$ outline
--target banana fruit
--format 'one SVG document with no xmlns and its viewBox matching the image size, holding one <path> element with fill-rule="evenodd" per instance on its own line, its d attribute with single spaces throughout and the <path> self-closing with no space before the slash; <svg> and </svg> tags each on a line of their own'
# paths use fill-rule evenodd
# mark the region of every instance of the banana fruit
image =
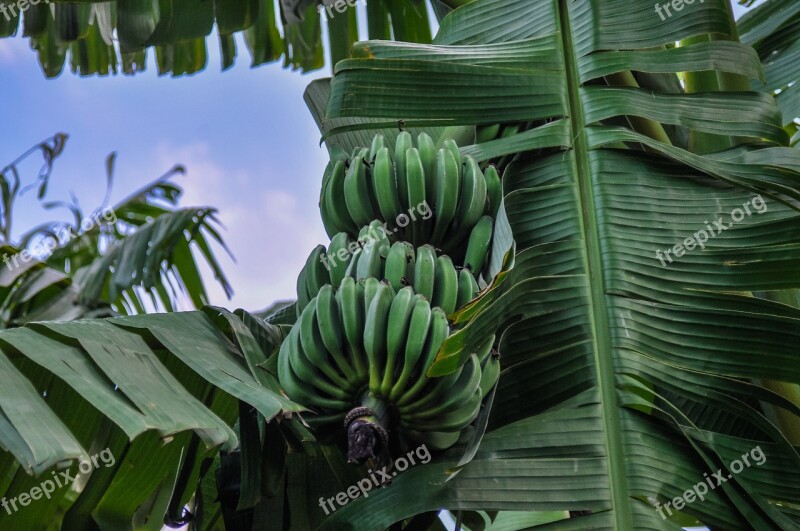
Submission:
<svg viewBox="0 0 800 531">
<path fill-rule="evenodd" d="M 387 225 L 393 241 L 407 241 L 415 247 L 429 244 L 449 255 L 458 263 L 463 259 L 463 244 L 482 215 L 495 216 L 502 196 L 500 178 L 493 166 L 487 166 L 486 175 L 472 157 L 462 155 L 456 142 L 448 138 L 439 146 L 424 132 L 414 138 L 409 132 L 401 132 L 393 146 L 389 146 L 382 135 L 377 135 L 369 148 L 356 148 L 348 161 L 333 161 L 324 174 L 320 204 L 325 228 L 330 238 L 343 231 L 355 240 L 359 229 L 376 219 Z"/>
<path fill-rule="evenodd" d="M 478 291 L 477 276 L 480 270 L 468 264 L 465 268 L 458 268 L 448 255 L 440 254 L 429 244 L 415 249 L 408 242 L 397 242 L 390 245 L 389 240 L 374 222 L 360 232 L 360 241 L 354 242 L 344 233 L 336 234 L 327 250 L 322 246 L 315 247 L 299 276 L 296 308 L 299 313 L 327 284 L 337 289 L 347 277 L 361 282 L 370 279 L 386 281 L 397 294 L 406 286 L 413 287 L 414 292 L 423 296 L 435 307 L 440 307 L 449 315 L 474 298 Z M 481 220 L 473 232 L 476 241 L 474 245 L 471 238 L 466 257 L 475 257 L 474 262 L 485 263 L 491 236 L 492 219 L 485 216 L 486 222 Z M 354 249 L 355 254 L 351 255 L 348 249 Z"/>
<path fill-rule="evenodd" d="M 349 155 L 339 148 L 324 173 L 319 203 L 323 224 L 331 240 L 327 248 L 319 244 L 309 255 L 297 281 L 297 321 L 278 350 L 277 377 L 288 397 L 318 414 L 308 421 L 313 428 L 345 423 L 348 439 L 348 460 L 360 463 L 388 450 L 390 433 L 399 432 L 401 441 L 415 440 L 441 451 L 458 442 L 463 430 L 475 421 L 485 398 L 498 382 L 502 369 L 494 335 L 485 339 L 462 367 L 442 377 L 427 376 L 451 330 L 448 318 L 475 299 L 487 283 L 485 275 L 490 259 L 495 220 L 503 199 L 502 179 L 494 165 L 482 167 L 450 138 L 436 143 L 428 134 L 401 132 L 392 146 L 381 134 L 374 137 L 369 147 L 356 147 Z M 479 143 L 507 134 L 498 125 L 478 128 Z"/>
<path fill-rule="evenodd" d="M 278 352 L 278 379 L 289 398 L 319 413 L 314 422 L 315 426 L 341 421 L 344 416 L 367 408 L 383 419 L 389 432 L 396 430 L 418 441 L 431 441 L 434 448 L 444 449 L 458 441 L 458 434 L 475 420 L 485 393 L 494 385 L 499 375 L 499 361 L 491 350 L 495 337 L 491 338 L 473 354 L 462 368 L 446 376 L 431 378 L 427 374 L 450 330 L 446 314 L 441 307 L 433 306 L 427 297 L 409 285 L 396 292 L 390 283 L 372 278 L 360 280 L 345 276 L 338 288 L 326 284 L 306 306 Z M 458 287 L 454 277 L 448 281 L 450 290 L 457 295 Z M 439 256 L 434 265 L 445 267 L 448 258 Z"/>
</svg>

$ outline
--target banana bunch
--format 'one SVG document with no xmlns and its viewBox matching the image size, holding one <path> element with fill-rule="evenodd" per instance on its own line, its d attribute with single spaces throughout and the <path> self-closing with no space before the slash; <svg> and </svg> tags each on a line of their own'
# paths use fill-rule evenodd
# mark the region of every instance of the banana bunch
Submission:
<svg viewBox="0 0 800 531">
<path fill-rule="evenodd" d="M 428 296 L 407 285 L 396 290 L 391 283 L 372 277 L 360 281 L 345 275 L 337 289 L 326 283 L 308 303 L 281 347 L 278 360 L 278 373 L 280 382 L 289 398 L 319 412 L 313 422 L 320 425 L 370 419 L 386 433 L 395 430 L 412 439 L 429 444 L 431 448 L 444 449 L 455 443 L 460 433 L 474 421 L 481 407 L 482 398 L 495 383 L 499 375 L 499 361 L 493 350 L 494 337 L 487 341 L 460 370 L 444 377 L 428 378 L 427 373 L 450 330 L 445 310 L 429 303 Z"/>
<path fill-rule="evenodd" d="M 479 271 L 486 260 L 492 231 L 492 219 L 485 215 L 475 227 L 466 253 L 467 265 L 463 268 L 456 267 L 448 255 L 438 255 L 432 245 L 423 245 L 415 250 L 409 242 L 397 242 L 391 244 L 377 221 L 364 228 L 359 235 L 359 240 L 354 243 L 345 232 L 335 235 L 327 249 L 321 245 L 316 247 L 309 256 L 298 278 L 297 291 L 298 301 L 296 307 L 299 314 L 327 283 L 337 289 L 345 278 L 364 280 L 371 278 L 387 281 L 397 293 L 405 286 L 412 286 L 415 292 L 423 296 L 434 306 L 441 308 L 448 316 L 463 306 L 477 295 L 479 288 L 474 271 Z"/>
<path fill-rule="evenodd" d="M 463 255 L 463 247 L 483 215 L 495 216 L 502 199 L 501 179 L 493 165 L 488 167 L 485 174 L 473 157 L 463 157 L 454 141 L 448 138 L 438 150 L 430 135 L 419 133 L 415 146 L 410 133 L 402 132 L 391 150 L 382 135 L 376 135 L 370 148 L 356 149 L 349 161 L 333 160 L 326 169 L 319 203 L 325 228 L 330 238 L 341 232 L 354 236 L 374 219 L 385 222 L 397 240 L 410 242 L 414 247 L 430 244 L 460 261 Z"/>
</svg>

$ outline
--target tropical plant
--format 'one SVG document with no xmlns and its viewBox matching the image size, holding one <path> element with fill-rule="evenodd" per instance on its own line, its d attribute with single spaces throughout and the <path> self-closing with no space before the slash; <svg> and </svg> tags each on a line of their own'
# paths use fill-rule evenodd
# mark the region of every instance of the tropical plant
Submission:
<svg viewBox="0 0 800 531">
<path fill-rule="evenodd" d="M 477 0 L 447 14 L 431 45 L 376 41 L 355 44 L 350 58 L 337 64 L 333 80 L 313 81 L 305 95 L 334 160 L 370 146 L 377 132 L 392 146 L 402 130 L 436 139 L 457 138 L 460 155 L 501 170 L 504 199 L 496 220 L 486 286 L 479 297 L 451 316 L 453 329 L 426 375 L 446 377 L 460 370 L 497 333 L 502 373 L 474 423 L 453 447 L 397 475 L 389 486 L 326 509 L 325 503 L 369 475 L 368 469 L 346 464 L 345 430 L 309 428 L 314 411 L 287 399 L 278 381 L 280 348 L 298 314 L 292 304 L 259 314 L 208 307 L 196 312 L 129 316 L 64 323 L 36 323 L 0 333 L 5 383 L 0 395 L 1 487 L 8 499 L 30 491 L 50 471 L 107 448 L 116 458 L 113 466 L 96 468 L 83 485 L 0 520 L 8 529 L 157 529 L 163 522 L 203 529 L 442 529 L 438 513 L 445 508 L 468 529 L 675 529 L 698 523 L 717 529 L 796 529 L 800 524 L 800 367 L 796 346 L 800 334 L 799 269 L 800 154 L 788 146 L 799 109 L 786 97 L 778 108 L 772 90 L 792 95 L 792 80 L 765 76 L 762 63 L 789 57 L 798 34 L 791 2 L 772 0 L 754 10 L 743 32 L 760 50 L 741 43 L 727 0 L 688 3 L 663 21 L 646 0 Z M 703 501 L 686 495 L 697 484 L 710 484 Z M 744 468 L 740 459 L 757 451 L 763 458 Z"/>
<path fill-rule="evenodd" d="M 46 77 L 56 77 L 62 72 L 69 52 L 69 64 L 72 72 L 83 76 L 116 73 L 134 74 L 145 69 L 148 49 L 155 54 L 159 74 L 178 76 L 196 73 L 206 68 L 208 57 L 207 40 L 216 24 L 223 70 L 232 67 L 237 55 L 236 35 L 242 35 L 254 66 L 284 58 L 284 66 L 309 72 L 324 66 L 323 27 L 327 28 L 328 41 L 332 63 L 349 56 L 350 46 L 358 39 L 359 25 L 355 9 L 349 8 L 364 0 L 350 0 L 336 4 L 334 0 L 133 0 L 85 0 L 78 2 L 55 0 L 49 5 L 44 2 L 31 2 L 21 17 L 15 1 L 1 3 L 0 37 L 10 37 L 21 31 L 30 41 Z M 449 7 L 458 7 L 464 0 L 372 0 L 367 4 L 367 25 L 370 38 L 392 39 L 415 42 L 430 42 L 429 6 L 439 16 Z"/>
</svg>

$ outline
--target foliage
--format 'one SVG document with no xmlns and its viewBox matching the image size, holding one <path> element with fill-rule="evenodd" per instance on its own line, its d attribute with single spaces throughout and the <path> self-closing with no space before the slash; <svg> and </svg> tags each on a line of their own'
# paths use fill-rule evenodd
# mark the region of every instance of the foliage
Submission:
<svg viewBox="0 0 800 531">
<path fill-rule="evenodd" d="M 446 507 L 470 529 L 676 529 L 699 522 L 720 529 L 792 529 L 800 525 L 800 447 L 797 344 L 800 334 L 799 274 L 800 154 L 791 147 L 787 117 L 800 114 L 787 97 L 779 107 L 770 91 L 791 82 L 770 77 L 763 52 L 740 43 L 726 0 L 691 4 L 662 23 L 647 0 L 478 0 L 448 14 L 431 45 L 376 41 L 354 45 L 351 58 L 337 64 L 333 80 L 314 82 L 305 94 L 331 153 L 348 152 L 379 131 L 392 143 L 399 129 L 459 138 L 463 153 L 503 170 L 504 206 L 496 227 L 491 267 L 495 279 L 476 301 L 454 317 L 459 329 L 441 349 L 431 375 L 451 374 L 495 329 L 502 328 L 500 384 L 473 428 L 455 447 L 398 475 L 391 484 L 325 515 L 316 500 L 341 493 L 369 472 L 344 464 L 343 435 L 311 432 L 301 420 L 308 415 L 284 397 L 275 379 L 276 350 L 294 316 L 294 307 L 281 305 L 258 316 L 209 307 L 197 312 L 37 324 L 0 332 L 0 358 L 10 382 L 0 393 L 3 492 L 14 497 L 40 482 L 23 471 L 44 472 L 99 448 L 110 447 L 118 458 L 115 466 L 91 475 L 84 489 L 1 521 L 36 529 L 63 524 L 66 529 L 157 529 L 162 514 L 175 525 L 191 519 L 181 509 L 191 497 L 196 529 L 439 529 L 436 512 Z M 750 42 L 793 42 L 792 2 L 770 0 L 760 13 L 784 13 L 777 19 L 753 16 L 742 34 Z M 656 510 L 719 469 L 731 478 L 666 520 Z M 766 205 L 691 250 L 685 240 L 753 202 L 758 195 Z M 737 472 L 730 463 L 758 446 L 767 459 Z M 480 143 L 475 129 L 503 124 L 511 134 Z M 686 246 L 662 264 L 656 252 Z"/>
</svg>

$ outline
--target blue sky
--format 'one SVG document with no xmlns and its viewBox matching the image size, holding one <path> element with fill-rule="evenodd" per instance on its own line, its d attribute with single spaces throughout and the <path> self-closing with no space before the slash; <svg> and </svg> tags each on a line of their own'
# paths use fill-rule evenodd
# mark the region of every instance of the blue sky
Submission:
<svg viewBox="0 0 800 531">
<path fill-rule="evenodd" d="M 249 69 L 249 57 L 239 38 L 240 58 L 232 69 L 220 73 L 216 38 L 208 39 L 209 61 L 207 70 L 194 76 L 180 78 L 158 77 L 151 54 L 147 72 L 133 77 L 120 76 L 80 78 L 67 71 L 55 80 L 45 80 L 26 38 L 0 39 L 0 86 L 4 87 L 0 107 L 5 125 L 0 146 L 0 164 L 5 165 L 34 144 L 62 130 L 70 135 L 66 150 L 56 163 L 50 194 L 51 199 L 66 199 L 73 191 L 87 211 L 100 203 L 105 190 L 104 159 L 111 151 L 119 152 L 113 200 L 118 200 L 179 162 L 187 167 L 188 175 L 176 180 L 186 188 L 183 204 L 216 206 L 227 229 L 223 234 L 238 262 L 219 256 L 236 292 L 232 301 L 227 301 L 219 288 L 210 281 L 211 303 L 232 308 L 259 309 L 278 299 L 294 297 L 296 278 L 309 252 L 317 243 L 327 243 L 317 206 L 321 178 L 327 159 L 325 150 L 319 146 L 319 133 L 302 99 L 303 89 L 313 79 L 329 75 L 329 68 L 307 75 L 282 69 L 279 63 Z M 43 211 L 30 196 L 21 203 L 15 220 L 20 230 L 59 214 Z M 35 175 L 39 161 L 22 166 L 31 178 Z"/>
<path fill-rule="evenodd" d="M 320 181 L 327 159 L 325 150 L 319 147 L 319 133 L 302 99 L 303 89 L 313 78 L 328 76 L 328 69 L 308 75 L 287 71 L 275 63 L 250 70 L 248 53 L 243 49 L 234 69 L 220 73 L 215 39 L 209 39 L 210 60 L 206 71 L 194 76 L 175 79 L 157 76 L 151 56 L 147 72 L 133 77 L 79 78 L 67 71 L 54 81 L 45 79 L 25 38 L 0 40 L 0 84 L 3 88 L 2 109 L 5 125 L 0 146 L 0 161 L 5 165 L 32 145 L 62 130 L 70 135 L 66 150 L 56 163 L 49 197 L 65 200 L 73 190 L 87 211 L 102 202 L 105 184 L 104 159 L 111 150 L 119 152 L 113 198 L 117 201 L 177 163 L 185 164 L 189 174 L 176 180 L 185 187 L 184 205 L 208 205 L 217 207 L 227 230 L 223 233 L 238 262 L 221 257 L 236 291 L 233 301 L 226 301 L 221 290 L 211 287 L 211 303 L 258 310 L 276 299 L 293 297 L 296 276 L 312 247 L 326 239 L 317 208 Z M 44 212 L 30 196 L 21 203 L 15 218 L 19 230 L 62 213 Z M 40 160 L 22 166 L 31 179 L 35 176 Z"/>
</svg>

